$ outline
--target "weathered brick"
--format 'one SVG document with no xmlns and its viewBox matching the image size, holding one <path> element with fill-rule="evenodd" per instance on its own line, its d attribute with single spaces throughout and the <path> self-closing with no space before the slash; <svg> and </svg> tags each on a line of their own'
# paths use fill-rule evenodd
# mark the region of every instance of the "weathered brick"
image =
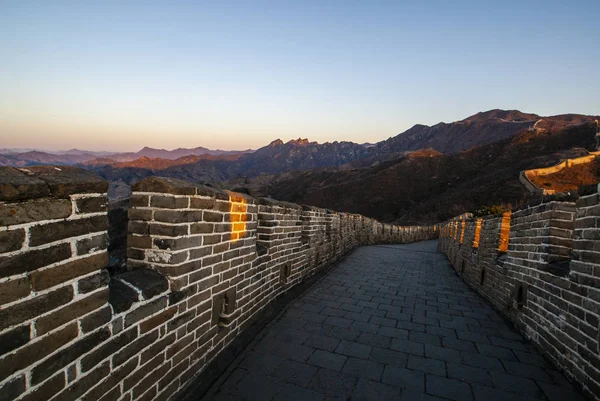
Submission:
<svg viewBox="0 0 600 401">
<path fill-rule="evenodd" d="M 194 223 L 190 225 L 190 234 L 199 234 L 212 233 L 214 229 L 214 225 L 210 223 L 202 222 L 200 223 Z"/>
<path fill-rule="evenodd" d="M 80 198 L 75 200 L 76 204 L 77 212 L 82 214 L 85 213 L 93 213 L 106 212 L 107 208 L 108 200 L 106 196 L 102 196 L 98 197 Z"/>
<path fill-rule="evenodd" d="M 221 254 L 219 255 L 218 255 L 207 257 L 203 259 L 202 260 L 202 267 L 211 266 L 222 261 L 223 257 L 223 255 Z"/>
<path fill-rule="evenodd" d="M 23 202 L 0 204 L 0 225 L 6 226 L 48 220 L 65 218 L 71 215 L 72 211 L 71 201 L 67 199 L 40 199 Z"/>
<path fill-rule="evenodd" d="M 72 323 L 57 331 L 41 338 L 40 339 L 21 348 L 19 350 L 0 359 L 0 381 L 14 373 L 31 365 L 35 362 L 51 354 L 56 350 L 73 339 L 77 337 L 78 332 L 77 323 Z"/>
<path fill-rule="evenodd" d="M 176 330 L 177 328 L 186 323 L 195 317 L 195 311 L 191 310 L 176 317 L 167 323 L 167 330 L 170 331 Z"/>
<path fill-rule="evenodd" d="M 202 221 L 202 211 L 192 210 L 156 210 L 154 214 L 154 219 L 158 221 L 170 223 L 185 223 L 198 221 Z"/>
<path fill-rule="evenodd" d="M 45 380 L 55 372 L 65 367 L 96 346 L 106 340 L 110 337 L 110 332 L 107 327 L 103 329 L 94 332 L 83 338 L 66 348 L 52 355 L 39 365 L 34 368 L 31 373 L 31 381 L 34 385 Z"/>
<path fill-rule="evenodd" d="M 191 249 L 190 252 L 190 259 L 193 260 L 201 258 L 208 255 L 212 254 L 212 246 L 206 246 L 201 248 Z"/>
<path fill-rule="evenodd" d="M 148 230 L 150 235 L 155 235 L 175 237 L 186 235 L 188 234 L 188 225 L 175 225 L 153 224 L 149 224 Z"/>
<path fill-rule="evenodd" d="M 122 381 L 134 371 L 138 364 L 137 359 L 133 359 L 126 364 L 111 372 L 111 374 L 104 380 L 97 385 L 81 399 L 83 401 L 98 401 L 114 387 L 119 385 Z M 115 398 L 107 398 L 107 400 L 115 400 Z M 116 387 L 119 389 L 118 395 L 120 395 L 120 388 Z"/>
<path fill-rule="evenodd" d="M 106 306 L 86 316 L 80 320 L 81 330 L 82 328 L 83 333 L 88 333 L 109 322 L 112 317 L 112 313 L 110 307 Z"/>
<path fill-rule="evenodd" d="M 158 387 L 160 391 L 161 390 L 168 386 L 171 382 L 181 375 L 187 368 L 189 365 L 189 360 L 182 360 L 188 357 L 197 348 L 197 344 L 193 343 L 189 345 L 173 359 L 173 363 L 174 367 L 170 368 L 162 378 L 160 378 Z"/>
<path fill-rule="evenodd" d="M 222 222 L 223 220 L 223 214 L 215 212 L 205 211 L 204 210 L 202 220 L 206 222 Z"/>
<path fill-rule="evenodd" d="M 130 221 L 132 220 L 151 221 L 153 216 L 153 210 L 149 209 L 130 208 L 128 211 L 128 218 Z"/>
<path fill-rule="evenodd" d="M 203 301 L 208 300 L 210 297 L 211 292 L 210 290 L 206 290 L 204 291 L 199 293 L 188 299 L 188 308 L 191 308 L 200 303 Z"/>
<path fill-rule="evenodd" d="M 164 323 L 173 317 L 177 311 L 177 307 L 172 307 L 155 316 L 140 323 L 140 333 L 143 334 L 148 332 L 155 328 Z"/>
<path fill-rule="evenodd" d="M 220 277 L 218 276 L 214 276 L 204 280 L 200 281 L 198 284 L 198 291 L 202 291 L 205 289 L 213 287 L 220 282 Z M 211 271 L 212 269 L 210 268 L 205 269 Z"/>
<path fill-rule="evenodd" d="M 0 283 L 0 305 L 1 305 L 18 300 L 18 299 L 29 295 L 31 291 L 31 286 L 30 282 L 28 278 L 19 278 Z"/>
<path fill-rule="evenodd" d="M 144 360 L 143 356 L 141 357 L 140 368 L 123 380 L 123 391 L 126 392 L 130 390 L 134 386 L 145 376 L 163 363 L 165 359 L 164 353 L 160 353 L 154 357 L 150 360 Z M 146 353 L 157 345 L 161 343 L 171 336 L 169 336 L 161 340 L 144 352 Z"/>
<path fill-rule="evenodd" d="M 36 297 L 0 310 L 0 330 L 25 321 L 57 308 L 71 301 L 73 297 L 73 288 L 70 286 L 60 288 L 54 291 Z"/>
<path fill-rule="evenodd" d="M 160 353 L 164 352 L 167 347 L 173 343 L 174 343 L 177 337 L 175 333 L 170 333 L 152 345 L 141 353 L 140 361 L 140 365 L 143 365 L 150 361 L 156 361 L 155 357 Z M 151 371 L 154 368 L 151 368 L 144 366 L 147 372 Z"/>
<path fill-rule="evenodd" d="M 109 289 L 104 289 L 74 303 L 71 303 L 64 307 L 55 311 L 48 315 L 38 318 L 35 323 L 36 331 L 39 336 L 63 324 L 80 317 L 90 312 L 99 308 L 108 302 L 109 294 Z"/>
<path fill-rule="evenodd" d="M 187 208 L 189 204 L 189 198 L 185 197 L 178 197 L 178 198 L 170 196 L 152 195 L 150 203 L 151 207 L 157 208 L 180 209 Z"/>
<path fill-rule="evenodd" d="M 118 335 L 113 334 L 113 337 L 99 348 L 83 358 L 81 362 L 81 366 L 82 372 L 87 372 L 100 363 L 104 359 L 109 357 L 119 350 L 132 342 L 137 336 L 137 328 L 135 327 L 128 330 L 120 332 Z"/>
<path fill-rule="evenodd" d="M 209 209 L 213 209 L 215 200 L 211 198 L 196 198 L 192 197 L 191 200 L 190 206 L 191 208 L 208 210 Z"/>
<path fill-rule="evenodd" d="M 32 288 L 36 291 L 40 291 L 70 280 L 79 276 L 87 274 L 91 272 L 105 268 L 108 264 L 108 253 L 99 254 L 76 260 L 48 269 L 37 271 L 31 273 Z"/>
<path fill-rule="evenodd" d="M 134 399 L 138 399 L 145 392 L 151 387 L 155 385 L 156 382 L 168 372 L 170 368 L 170 364 L 165 364 L 157 369 L 146 377 L 140 381 L 140 382 L 132 391 Z M 141 400 L 152 400 L 156 393 L 156 388 L 154 387 L 151 393 L 143 398 Z"/>
<path fill-rule="evenodd" d="M 164 296 L 151 302 L 141 306 L 128 313 L 125 317 L 125 327 L 128 327 L 145 318 L 167 307 L 168 299 Z"/>
<path fill-rule="evenodd" d="M 129 247 L 145 249 L 151 249 L 152 247 L 152 238 L 149 236 L 139 235 L 135 235 L 129 234 L 127 237 L 127 246 Z"/>
<path fill-rule="evenodd" d="M 142 195 L 133 193 L 130 197 L 129 202 L 129 206 L 133 208 L 134 207 L 148 207 L 149 205 L 149 196 L 147 195 Z"/>
<path fill-rule="evenodd" d="M 4 253 L 18 250 L 22 248 L 25 237 L 25 229 L 17 229 L 15 230 L 0 231 L 0 253 Z"/>
<path fill-rule="evenodd" d="M 71 249 L 70 245 L 65 243 L 42 249 L 35 250 L 31 250 L 9 257 L 0 257 L 0 277 L 6 277 L 27 272 L 33 271 L 39 268 L 67 259 L 71 257 Z"/>
<path fill-rule="evenodd" d="M 79 280 L 77 283 L 78 292 L 81 294 L 85 294 L 100 288 L 108 285 L 110 278 L 108 271 L 103 269 L 99 272 L 91 276 L 89 276 Z"/>
<path fill-rule="evenodd" d="M 0 391 L 0 401 L 12 401 L 16 399 L 21 394 L 25 391 L 25 375 L 21 375 L 17 377 L 6 383 L 2 387 L 2 391 Z"/>
<path fill-rule="evenodd" d="M 211 245 L 219 243 L 221 240 L 221 235 L 219 234 L 215 235 L 210 235 L 204 236 L 204 245 Z"/>
<path fill-rule="evenodd" d="M 153 238 L 153 245 L 154 243 L 153 249 L 158 249 L 175 251 L 184 249 L 198 247 L 202 245 L 203 236 L 191 236 L 193 237 L 177 238 Z"/>
<path fill-rule="evenodd" d="M 113 355 L 112 359 L 113 367 L 117 366 L 122 364 L 137 354 L 143 349 L 154 342 L 158 339 L 158 331 L 156 330 L 151 332 L 144 335 L 133 342 Z"/>
<path fill-rule="evenodd" d="M 21 326 L 13 329 L 0 335 L 0 356 L 12 351 L 26 344 L 30 341 L 30 331 L 31 333 L 30 324 L 25 326 Z"/>
<path fill-rule="evenodd" d="M 95 369 L 72 384 L 56 396 L 56 399 L 63 401 L 72 401 L 77 400 L 92 387 L 110 374 L 111 371 L 109 361 L 106 361 Z"/>
<path fill-rule="evenodd" d="M 98 235 L 88 238 L 82 239 L 77 242 L 76 247 L 78 255 L 84 255 L 106 249 L 108 247 L 109 239 L 107 232 L 102 234 Z"/>
<path fill-rule="evenodd" d="M 40 225 L 32 226 L 30 230 L 29 246 L 36 246 L 64 239 L 83 235 L 96 232 L 105 231 L 108 229 L 108 219 L 107 215 L 100 215 L 87 218 L 72 220 L 67 220 Z"/>
<path fill-rule="evenodd" d="M 149 229 L 150 223 L 142 221 L 136 221 L 128 220 L 128 224 L 127 231 L 129 233 L 143 235 L 148 235 L 149 233 Z"/>
</svg>

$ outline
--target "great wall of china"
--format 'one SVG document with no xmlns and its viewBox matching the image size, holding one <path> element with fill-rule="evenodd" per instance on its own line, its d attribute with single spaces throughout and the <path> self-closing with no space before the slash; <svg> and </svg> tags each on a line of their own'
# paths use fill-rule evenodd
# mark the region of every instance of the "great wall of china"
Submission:
<svg viewBox="0 0 600 401">
<path fill-rule="evenodd" d="M 439 250 L 445 254 L 456 271 L 471 287 L 486 299 L 509 320 L 556 366 L 562 369 L 571 380 L 579 384 L 590 398 L 600 397 L 600 350 L 599 345 L 600 285 L 600 201 L 597 185 L 582 191 L 580 197 L 550 196 L 537 203 L 497 216 L 478 218 L 461 216 L 440 226 Z"/>
<path fill-rule="evenodd" d="M 359 246 L 382 243 L 403 243 L 439 238 L 439 250 L 446 254 L 459 275 L 518 328 L 534 345 L 592 398 L 600 396 L 600 360 L 599 337 L 600 293 L 600 203 L 597 187 L 570 198 L 555 196 L 503 215 L 473 218 L 465 214 L 438 226 L 406 227 L 383 224 L 366 217 L 226 192 L 173 179 L 147 178 L 134 186 L 130 204 L 127 246 L 128 271 L 108 274 L 107 183 L 90 173 L 73 167 L 35 167 L 26 169 L 0 168 L 0 400 L 174 400 L 280 296 Z"/>
<path fill-rule="evenodd" d="M 273 300 L 360 245 L 410 242 L 437 237 L 437 227 L 403 227 L 388 225 L 360 216 L 220 191 L 176 180 L 149 178 L 134 186 L 129 213 L 128 271 L 111 276 L 107 270 L 108 252 L 107 183 L 90 173 L 73 167 L 35 167 L 26 169 L 0 168 L 0 357 L 0 400 L 171 400 L 199 375 Z"/>
</svg>

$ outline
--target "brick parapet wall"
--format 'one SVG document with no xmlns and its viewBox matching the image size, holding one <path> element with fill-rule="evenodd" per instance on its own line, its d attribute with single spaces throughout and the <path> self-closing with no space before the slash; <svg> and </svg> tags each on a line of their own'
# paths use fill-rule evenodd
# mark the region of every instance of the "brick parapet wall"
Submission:
<svg viewBox="0 0 600 401">
<path fill-rule="evenodd" d="M 600 253 L 600 226 L 596 223 L 600 215 L 600 202 L 596 189 L 593 194 L 584 195 L 574 202 L 568 199 L 549 200 L 513 211 L 510 221 L 510 234 L 507 253 L 499 252 L 502 216 L 483 217 L 480 243 L 477 249 L 466 238 L 461 246 L 451 235 L 451 229 L 457 218 L 442 225 L 439 246 L 440 251 L 445 253 L 456 270 L 469 285 L 483 296 L 512 322 L 545 355 L 560 368 L 593 399 L 600 399 L 600 359 L 599 336 L 600 294 Z M 469 236 L 476 219 L 468 219 L 465 237 Z"/>
<path fill-rule="evenodd" d="M 223 192 L 172 179 L 151 178 L 143 181 L 133 187 L 130 225 L 129 268 L 157 270 L 167 277 L 171 292 L 183 293 L 179 305 L 187 305 L 183 310 L 189 313 L 191 302 L 196 310 L 189 319 L 198 322 L 181 330 L 182 340 L 190 336 L 185 368 L 178 369 L 173 382 L 143 389 L 153 394 L 149 398 L 170 396 L 182 388 L 243 331 L 263 308 L 289 289 L 331 264 L 359 245 L 381 243 L 400 243 L 437 237 L 437 227 L 400 227 L 383 224 L 362 216 L 265 199 L 256 199 L 229 192 Z M 163 237 L 146 228 L 167 224 L 176 230 L 173 237 L 176 241 L 187 238 L 198 238 L 188 242 L 187 248 L 168 248 L 158 243 Z M 161 324 L 168 334 L 171 322 L 180 319 L 182 306 Z M 161 376 L 159 365 L 143 369 L 151 375 Z M 199 224 L 203 226 L 202 233 L 192 234 L 192 227 Z M 245 226 L 240 226 L 234 211 L 241 213 L 240 219 Z M 180 338 L 178 333 L 171 346 L 178 345 Z M 167 361 L 170 373 L 176 364 Z M 164 212 L 168 212 L 169 222 L 164 221 Z M 197 211 L 192 204 L 202 205 Z M 192 300 L 200 296 L 199 304 Z M 159 316 L 165 312 L 154 312 Z"/>
<path fill-rule="evenodd" d="M 165 400 L 174 397 L 244 330 L 271 301 L 360 245 L 382 243 L 401 243 L 437 237 L 437 227 L 402 227 L 386 225 L 362 216 L 264 199 L 258 199 L 175 180 L 150 178 L 134 186 L 129 214 L 128 271 L 118 274 L 108 275 L 107 237 L 106 182 L 85 171 L 74 168 L 37 167 L 28 169 L 0 168 L 0 400 Z"/>
<path fill-rule="evenodd" d="M 0 174 L 0 400 L 12 400 L 21 397 L 28 400 L 44 399 L 64 389 L 68 382 L 76 381 L 80 374 L 76 358 L 111 336 L 109 328 L 99 328 L 110 320 L 108 273 L 104 268 L 108 265 L 106 193 L 108 186 L 106 182 L 85 171 L 69 167 L 33 167 L 26 169 L 2 168 Z"/>
</svg>

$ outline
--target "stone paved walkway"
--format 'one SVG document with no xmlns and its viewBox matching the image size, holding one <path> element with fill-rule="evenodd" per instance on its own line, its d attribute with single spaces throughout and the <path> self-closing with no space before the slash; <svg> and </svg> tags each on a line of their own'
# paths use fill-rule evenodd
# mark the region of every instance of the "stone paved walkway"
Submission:
<svg viewBox="0 0 600 401">
<path fill-rule="evenodd" d="M 225 378 L 210 391 L 205 400 L 293 401 L 332 400 L 409 400 L 548 400 L 573 401 L 582 399 L 561 374 L 555 370 L 479 296 L 467 287 L 451 268 L 443 255 L 436 252 L 436 240 L 406 245 L 361 247 L 334 270 L 288 307 L 286 311 L 264 329 L 258 337 L 228 371 Z"/>
</svg>

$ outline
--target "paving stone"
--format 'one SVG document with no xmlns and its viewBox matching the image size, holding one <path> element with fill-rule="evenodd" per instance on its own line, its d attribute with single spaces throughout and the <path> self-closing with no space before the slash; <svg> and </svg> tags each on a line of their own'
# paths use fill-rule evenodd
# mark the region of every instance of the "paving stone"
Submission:
<svg viewBox="0 0 600 401">
<path fill-rule="evenodd" d="M 381 363 L 387 365 L 391 365 L 399 367 L 405 367 L 408 359 L 408 354 L 401 352 L 392 351 L 387 349 L 373 347 L 371 352 L 370 359 Z"/>
<path fill-rule="evenodd" d="M 445 401 L 446 399 L 441 398 L 420 392 L 408 390 L 403 390 L 401 394 L 400 401 Z"/>
<path fill-rule="evenodd" d="M 350 328 L 363 332 L 365 332 L 375 334 L 378 332 L 380 326 L 372 323 L 358 322 L 357 323 L 356 321 L 351 324 Z"/>
<path fill-rule="evenodd" d="M 250 401 L 260 401 L 269 400 L 281 391 L 284 386 L 284 383 L 277 379 L 254 373 L 247 376 L 239 382 L 237 386 L 232 391 L 232 393 L 242 399 Z"/>
<path fill-rule="evenodd" d="M 562 401 L 566 400 L 573 401 L 584 401 L 584 397 L 575 390 L 570 384 L 561 386 L 556 385 L 547 383 L 540 382 L 538 384 L 547 398 L 551 401 Z"/>
<path fill-rule="evenodd" d="M 371 315 L 363 313 L 351 312 L 346 312 L 344 316 L 345 318 L 356 321 L 363 322 L 368 322 L 371 317 Z"/>
<path fill-rule="evenodd" d="M 461 357 L 459 351 L 447 348 L 435 346 L 426 343 L 425 348 L 425 357 L 444 361 L 460 363 L 461 361 Z"/>
<path fill-rule="evenodd" d="M 346 311 L 339 309 L 327 307 L 328 308 L 324 308 L 320 313 L 320 314 L 328 316 L 338 317 L 342 317 L 345 316 L 346 312 Z"/>
<path fill-rule="evenodd" d="M 447 367 L 448 377 L 452 379 L 463 381 L 469 383 L 480 383 L 486 385 L 493 386 L 493 382 L 490 374 L 487 370 L 473 367 L 467 365 L 448 362 Z"/>
<path fill-rule="evenodd" d="M 409 340 L 419 343 L 428 344 L 436 346 L 441 346 L 441 337 L 437 335 L 428 334 L 426 333 L 414 332 L 410 332 L 409 335 Z"/>
<path fill-rule="evenodd" d="M 389 348 L 390 343 L 392 338 L 386 336 L 370 334 L 371 333 L 362 333 L 357 340 L 357 342 L 374 347 Z"/>
<path fill-rule="evenodd" d="M 342 370 L 343 373 L 359 377 L 361 377 L 377 381 L 381 380 L 381 374 L 383 370 L 384 365 L 376 362 L 362 359 L 354 358 L 349 358 Z"/>
<path fill-rule="evenodd" d="M 351 398 L 352 401 L 371 401 L 375 400 L 380 401 L 396 401 L 400 398 L 401 388 L 377 382 L 363 378 L 360 378 L 356 387 L 352 393 Z"/>
<path fill-rule="evenodd" d="M 425 333 L 426 331 L 426 326 L 422 324 L 414 323 L 412 322 L 398 321 L 396 327 L 399 328 L 413 332 L 421 332 Z"/>
<path fill-rule="evenodd" d="M 361 333 L 361 331 L 351 328 L 345 328 L 334 326 L 327 333 L 327 335 L 333 337 L 337 338 L 341 340 L 352 341 L 357 341 Z"/>
<path fill-rule="evenodd" d="M 341 340 L 336 338 L 323 335 L 313 335 L 306 341 L 304 345 L 309 346 L 314 348 L 332 352 L 339 344 Z"/>
<path fill-rule="evenodd" d="M 409 355 L 407 366 L 407 368 L 423 372 L 427 374 L 431 374 L 441 376 L 446 376 L 446 370 L 444 362 L 436 359 L 427 358 L 423 358 L 413 355 Z"/>
<path fill-rule="evenodd" d="M 432 401 L 447 400 L 582 401 L 581 395 L 549 363 L 458 277 L 442 255 L 435 253 L 435 241 L 407 245 L 366 247 L 359 249 L 300 298 L 292 302 L 280 320 L 274 321 L 257 336 L 254 343 L 232 373 L 208 401 L 275 400 L 333 400 L 340 401 L 379 400 Z M 407 252 L 408 249 L 424 249 L 428 252 Z"/>
<path fill-rule="evenodd" d="M 333 317 L 328 317 L 324 322 L 324 324 L 326 324 L 339 327 L 346 328 L 350 327 L 351 324 L 353 324 L 353 321 L 351 320 L 339 317 L 335 317 L 331 316 Z"/>
<path fill-rule="evenodd" d="M 447 348 L 454 349 L 461 351 L 466 351 L 474 353 L 478 352 L 473 342 L 447 337 L 442 337 L 442 343 L 443 347 Z"/>
<path fill-rule="evenodd" d="M 408 331 L 403 329 L 394 328 L 385 326 L 381 326 L 379 329 L 378 334 L 381 335 L 391 337 L 393 338 L 408 339 Z"/>
<path fill-rule="evenodd" d="M 330 370 L 339 371 L 341 370 L 347 359 L 347 357 L 343 355 L 333 353 L 321 350 L 318 350 L 313 353 L 313 355 L 309 358 L 308 363 L 315 366 L 325 368 Z"/>
<path fill-rule="evenodd" d="M 543 393 L 533 380 L 526 378 L 504 373 L 494 372 L 492 375 L 492 379 L 494 383 L 494 386 L 508 392 L 514 392 L 522 394 L 528 394 L 540 398 L 544 397 Z"/>
<path fill-rule="evenodd" d="M 381 382 L 417 392 L 424 392 L 425 374 L 421 372 L 399 367 L 386 365 L 388 366 L 385 366 Z"/>
<path fill-rule="evenodd" d="M 286 384 L 281 390 L 278 395 L 273 399 L 276 401 L 320 401 L 324 400 L 324 394 L 316 391 L 294 385 L 295 384 Z"/>
<path fill-rule="evenodd" d="M 527 394 L 523 394 L 507 392 L 497 388 L 485 386 L 481 385 L 477 383 L 472 383 L 471 385 L 474 395 L 476 401 L 541 401 L 546 399 L 544 398 L 537 398 Z M 564 401 L 571 400 L 570 398 L 561 398 L 560 401 Z"/>
<path fill-rule="evenodd" d="M 374 316 L 370 319 L 370 323 L 373 323 L 382 326 L 393 327 L 391 328 L 396 327 L 396 320 L 392 319 Z"/>
<path fill-rule="evenodd" d="M 390 346 L 390 349 L 407 353 L 419 356 L 424 356 L 424 344 L 402 339 L 392 339 Z"/>
<path fill-rule="evenodd" d="M 517 359 L 516 357 L 510 349 L 497 346 L 493 345 L 483 344 L 476 344 L 477 349 L 481 354 L 495 357 L 501 359 L 509 361 L 516 361 Z"/>
<path fill-rule="evenodd" d="M 274 372 L 273 376 L 278 378 L 284 381 L 306 387 L 316 373 L 318 369 L 317 367 L 291 360 L 284 360 L 277 368 Z"/>
<path fill-rule="evenodd" d="M 359 343 L 345 341 L 341 341 L 337 348 L 335 349 L 335 353 L 341 354 L 349 356 L 363 359 L 367 359 L 371 351 L 371 346 Z"/>
<path fill-rule="evenodd" d="M 451 400 L 462 401 L 469 401 L 474 399 L 469 385 L 459 381 L 431 375 L 427 375 L 426 382 L 426 390 L 428 394 L 443 397 Z"/>
<path fill-rule="evenodd" d="M 546 359 L 542 356 L 540 354 L 527 352 L 516 350 L 513 351 L 519 361 L 529 364 L 534 365 L 541 367 L 548 367 L 550 366 Z"/>
<path fill-rule="evenodd" d="M 548 374 L 540 367 L 520 362 L 504 361 L 503 360 L 503 364 L 507 372 L 517 376 L 530 378 L 536 380 L 552 383 L 552 380 Z"/>
<path fill-rule="evenodd" d="M 308 388 L 326 394 L 326 399 L 332 399 L 331 396 L 338 397 L 339 400 L 345 400 L 348 398 L 358 382 L 358 378 L 354 376 L 344 374 L 326 369 L 319 369 L 309 384 Z"/>
</svg>

